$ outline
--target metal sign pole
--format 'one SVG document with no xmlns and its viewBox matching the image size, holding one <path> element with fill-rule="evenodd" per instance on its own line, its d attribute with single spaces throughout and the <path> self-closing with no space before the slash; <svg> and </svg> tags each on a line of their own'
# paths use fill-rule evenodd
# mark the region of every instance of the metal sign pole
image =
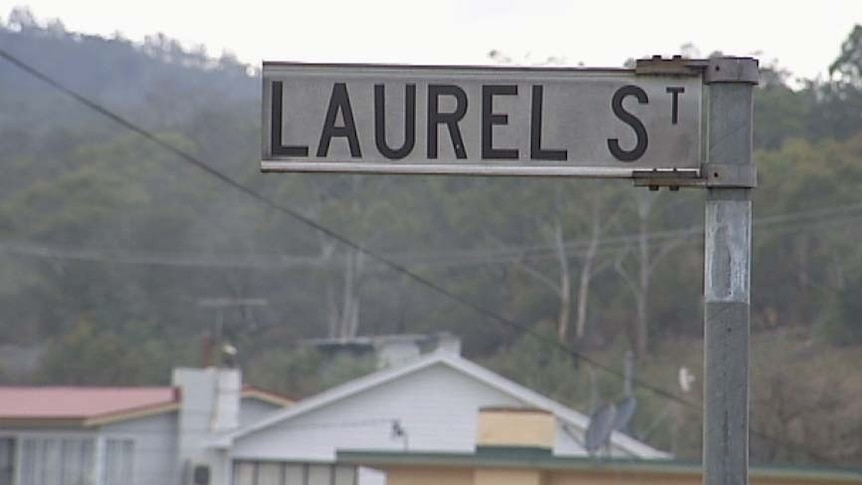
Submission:
<svg viewBox="0 0 862 485">
<path fill-rule="evenodd" d="M 636 186 L 654 188 L 706 187 L 704 314 L 705 340 L 704 485 L 748 485 L 748 406 L 751 228 L 751 190 L 756 184 L 756 171 L 752 159 L 753 88 L 760 78 L 756 59 L 725 57 L 706 60 L 666 59 L 657 56 L 637 61 L 635 69 L 503 69 L 499 68 L 263 63 L 262 127 L 262 171 L 602 177 L 632 178 Z M 701 141 L 703 87 L 707 88 L 707 162 L 702 164 Z M 392 147 L 386 133 L 387 120 L 403 120 L 396 123 L 401 146 Z M 387 101 L 387 92 L 404 95 Z M 417 120 L 426 127 L 417 131 Z M 590 130 L 571 129 L 583 125 Z"/>
<path fill-rule="evenodd" d="M 704 325 L 704 412 L 703 453 L 704 485 L 748 485 L 750 285 L 751 243 L 751 187 L 744 184 L 721 184 L 724 174 L 753 173 L 752 142 L 753 87 L 758 82 L 758 63 L 752 58 L 717 58 L 709 61 L 703 80 L 708 87 L 708 134 L 706 178 L 713 181 L 707 188 L 705 216 L 704 292 L 705 302 Z"/>
</svg>

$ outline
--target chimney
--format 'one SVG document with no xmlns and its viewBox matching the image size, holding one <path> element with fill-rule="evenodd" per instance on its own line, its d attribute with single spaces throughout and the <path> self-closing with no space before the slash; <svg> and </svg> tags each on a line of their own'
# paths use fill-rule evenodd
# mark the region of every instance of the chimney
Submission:
<svg viewBox="0 0 862 485">
<path fill-rule="evenodd" d="M 555 442 L 556 419 L 550 412 L 534 408 L 494 407 L 480 409 L 476 453 L 487 456 L 538 459 L 551 456 Z M 473 484 L 478 485 L 499 485 L 508 483 L 522 485 L 546 485 L 549 481 L 545 471 L 537 467 L 520 469 L 506 469 L 491 467 L 479 467 L 474 470 Z"/>
<path fill-rule="evenodd" d="M 215 433 L 231 430 L 238 427 L 241 395 L 241 372 L 237 369 L 229 369 L 209 367 L 204 369 L 192 368 L 177 368 L 173 370 L 172 381 L 173 385 L 179 388 L 181 397 L 178 427 L 180 460 L 198 459 L 204 454 L 207 440 Z"/>
<path fill-rule="evenodd" d="M 388 336 L 378 337 L 374 339 L 374 345 L 376 349 L 377 357 L 377 364 L 379 369 L 394 367 L 398 367 L 409 363 L 417 359 L 421 356 L 421 352 L 417 337 L 412 335 L 397 336 Z"/>
<path fill-rule="evenodd" d="M 215 403 L 210 428 L 211 432 L 218 432 L 236 429 L 239 425 L 240 404 L 242 388 L 240 371 L 234 368 L 228 369 L 223 368 L 216 371 L 216 390 Z"/>
<path fill-rule="evenodd" d="M 490 407 L 480 409 L 477 442 L 477 450 L 496 450 L 509 449 L 516 450 L 532 449 L 538 452 L 545 452 L 550 453 L 554 446 L 556 438 L 555 434 L 556 422 L 555 417 L 547 411 L 534 408 L 500 407 Z"/>
<path fill-rule="evenodd" d="M 453 334 L 447 332 L 443 332 L 437 335 L 437 346 L 436 351 L 443 352 L 454 355 L 459 356 L 461 355 L 461 339 Z"/>
</svg>

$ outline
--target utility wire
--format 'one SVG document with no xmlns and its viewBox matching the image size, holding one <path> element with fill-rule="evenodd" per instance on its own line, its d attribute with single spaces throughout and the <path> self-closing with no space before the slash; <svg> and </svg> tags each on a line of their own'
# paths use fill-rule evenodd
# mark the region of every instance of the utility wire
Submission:
<svg viewBox="0 0 862 485">
<path fill-rule="evenodd" d="M 89 247 L 70 248 L 66 245 L 62 248 L 26 240 L 0 240 L 0 251 L 28 256 L 72 260 L 160 266 L 201 267 L 278 270 L 299 267 L 322 267 L 327 265 L 326 258 L 319 256 L 292 256 L 276 254 L 214 254 L 203 256 L 177 252 L 157 252 Z M 445 266 L 511 262 L 516 260 L 557 258 L 556 249 L 544 244 L 509 246 L 496 249 L 462 249 L 437 251 L 390 253 L 385 256 L 402 264 Z M 599 239 L 599 252 L 611 252 L 644 238 L 649 241 L 684 239 L 703 234 L 702 225 L 688 228 L 657 231 L 646 234 L 628 234 Z M 566 256 L 575 257 L 585 254 L 591 241 L 580 239 L 563 243 Z"/>
<path fill-rule="evenodd" d="M 274 254 L 214 254 L 203 256 L 189 253 L 116 250 L 93 247 L 68 248 L 28 241 L 0 240 L 0 252 L 38 258 L 116 264 L 217 269 L 239 269 L 273 271 L 301 268 L 324 268 L 332 263 L 320 256 L 293 256 Z M 528 258 L 532 260 L 556 258 L 555 249 L 544 245 L 524 245 L 484 251 L 470 250 L 439 251 L 420 253 L 411 252 L 388 254 L 387 257 L 403 264 L 411 263 L 434 267 L 501 264 Z M 837 224 L 855 221 L 862 217 L 862 204 L 854 203 L 845 205 L 813 210 L 772 215 L 752 219 L 753 226 L 777 234 L 813 231 Z M 643 238 L 649 241 L 696 241 L 703 233 L 703 225 L 694 225 L 690 227 L 651 232 L 647 234 L 627 234 L 599 239 L 597 254 L 616 254 L 626 251 L 629 244 Z M 590 241 L 580 239 L 564 243 L 565 254 L 570 257 L 576 257 L 586 254 Z"/>
<path fill-rule="evenodd" d="M 154 134 L 71 89 L 0 47 L 0 57 L 101 115 L 150 141 L 225 184 L 276 211 L 284 214 L 314 229 L 340 243 L 364 254 L 436 293 L 489 319 L 524 332 L 555 349 L 617 377 L 621 378 L 625 377 L 621 371 L 600 362 L 556 340 L 546 338 L 527 325 L 502 316 L 478 304 L 462 298 L 449 290 L 416 273 L 399 263 L 375 252 L 289 207 L 284 206 L 204 162 L 193 155 L 162 140 Z M 667 390 L 635 377 L 632 383 L 657 395 L 699 411 L 702 405 L 687 400 Z M 786 444 L 766 435 L 752 431 L 753 434 L 785 446 Z M 820 459 L 817 454 L 804 448 L 798 448 L 813 458 Z"/>
<path fill-rule="evenodd" d="M 206 256 L 177 252 L 158 252 L 87 247 L 70 248 L 66 246 L 61 247 L 24 240 L 0 240 L 0 251 L 24 256 L 76 261 L 176 267 L 196 267 L 220 269 L 280 270 L 298 268 L 320 268 L 328 265 L 327 259 L 320 256 L 299 256 L 280 254 L 213 254 Z M 440 251 L 391 253 L 385 256 L 402 264 L 416 264 L 436 266 L 506 263 L 527 258 L 534 259 L 557 258 L 556 249 L 546 244 L 506 246 L 498 249 L 476 249 Z M 752 226 L 774 233 L 804 232 L 855 220 L 862 217 L 862 203 L 856 202 L 804 211 L 796 211 L 757 217 L 752 220 Z M 598 253 L 617 253 L 625 250 L 629 244 L 644 239 L 650 242 L 659 241 L 689 240 L 703 235 L 703 226 L 699 224 L 643 234 L 631 233 L 597 239 Z M 582 238 L 565 242 L 562 246 L 567 256 L 576 257 L 585 254 L 591 242 Z"/>
<path fill-rule="evenodd" d="M 193 155 L 162 140 L 154 134 L 71 89 L 33 67 L 0 47 L 0 56 L 17 67 L 87 107 L 172 153 L 181 159 L 227 185 L 276 211 L 284 214 L 316 230 L 330 238 L 379 262 L 419 284 L 487 318 L 530 334 L 579 359 L 620 378 L 624 378 L 623 373 L 605 364 L 599 362 L 559 342 L 546 338 L 528 326 L 497 314 L 491 310 L 463 298 L 400 264 L 369 249 L 291 208 L 282 205 L 207 164 Z M 638 382 L 640 386 L 668 399 L 681 400 L 671 392 L 648 383 Z"/>
</svg>

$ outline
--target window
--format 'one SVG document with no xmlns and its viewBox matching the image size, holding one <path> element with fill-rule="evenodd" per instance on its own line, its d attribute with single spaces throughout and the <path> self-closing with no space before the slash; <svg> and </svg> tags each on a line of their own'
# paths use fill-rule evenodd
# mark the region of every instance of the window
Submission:
<svg viewBox="0 0 862 485">
<path fill-rule="evenodd" d="M 278 463 L 260 463 L 257 467 L 257 485 L 283 485 L 282 474 L 282 465 Z"/>
<path fill-rule="evenodd" d="M 318 464 L 304 464 L 273 462 L 263 462 L 243 460 L 234 462 L 234 470 L 233 485 L 357 485 L 357 473 L 355 467 Z"/>
<path fill-rule="evenodd" d="M 332 467 L 324 465 L 310 465 L 308 468 L 307 479 L 305 485 L 330 485 L 332 481 Z"/>
<path fill-rule="evenodd" d="M 355 485 L 357 482 L 357 471 L 356 467 L 348 466 L 336 466 L 334 469 L 334 483 L 337 485 Z"/>
<path fill-rule="evenodd" d="M 21 443 L 21 462 L 20 485 L 93 485 L 94 446 L 93 440 L 89 438 L 22 438 Z"/>
<path fill-rule="evenodd" d="M 237 462 L 234 467 L 234 485 L 256 485 L 256 469 L 257 463 L 253 462 Z"/>
<path fill-rule="evenodd" d="M 102 485 L 131 485 L 134 476 L 133 469 L 133 441 L 128 439 L 124 440 L 118 439 L 107 439 L 105 443 L 105 449 Z"/>
<path fill-rule="evenodd" d="M 20 447 L 20 479 L 17 485 L 96 485 L 96 443 L 94 438 L 24 437 L 17 440 Z M 132 440 L 124 439 L 106 439 L 102 457 L 101 478 L 100 485 L 131 485 L 134 476 L 133 465 L 134 444 Z M 0 485 L 13 485 L 15 473 L 15 438 L 0 439 Z"/>
<path fill-rule="evenodd" d="M 285 472 L 285 477 L 283 485 L 305 485 L 305 466 L 301 464 L 287 464 L 284 466 Z"/>
<path fill-rule="evenodd" d="M 14 477 L 15 445 L 15 438 L 0 438 L 0 485 L 12 485 Z"/>
</svg>

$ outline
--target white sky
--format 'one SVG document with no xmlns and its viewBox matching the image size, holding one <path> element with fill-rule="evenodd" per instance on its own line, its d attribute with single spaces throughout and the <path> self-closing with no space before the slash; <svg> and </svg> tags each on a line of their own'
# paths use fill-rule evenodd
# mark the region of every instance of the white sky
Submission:
<svg viewBox="0 0 862 485">
<path fill-rule="evenodd" d="M 60 18 L 68 30 L 108 35 L 118 30 L 132 40 L 142 40 L 145 35 L 162 32 L 188 46 L 204 44 L 212 56 L 229 49 L 243 61 L 258 65 L 261 60 L 451 64 L 489 63 L 488 52 L 494 48 L 523 63 L 526 57 L 538 61 L 554 55 L 573 65 L 618 66 L 628 58 L 679 52 L 681 44 L 692 43 L 705 55 L 716 50 L 735 55 L 757 55 L 764 63 L 774 59 L 797 75 L 810 78 L 824 73 L 855 23 L 862 23 L 862 0 L 714 0 L 710 2 L 695 0 L 352 0 L 245 0 L 241 2 L 183 0 L 0 0 L 0 14 L 4 19 L 15 5 L 27 5 L 40 20 Z"/>
</svg>

